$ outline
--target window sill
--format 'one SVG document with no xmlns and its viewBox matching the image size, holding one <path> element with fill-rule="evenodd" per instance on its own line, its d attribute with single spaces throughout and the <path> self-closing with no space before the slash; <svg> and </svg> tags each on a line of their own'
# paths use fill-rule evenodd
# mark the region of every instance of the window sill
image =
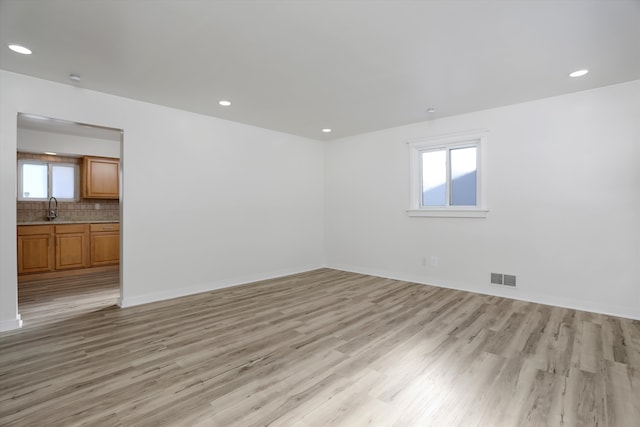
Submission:
<svg viewBox="0 0 640 427">
<path fill-rule="evenodd" d="M 486 218 L 489 211 L 484 209 L 412 209 L 407 211 L 407 215 L 410 217 L 437 217 L 460 218 Z"/>
</svg>

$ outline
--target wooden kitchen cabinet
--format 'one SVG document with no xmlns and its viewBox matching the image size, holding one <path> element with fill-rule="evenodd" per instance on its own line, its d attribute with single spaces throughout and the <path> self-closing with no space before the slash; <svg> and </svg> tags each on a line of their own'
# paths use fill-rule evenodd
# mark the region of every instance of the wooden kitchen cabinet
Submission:
<svg viewBox="0 0 640 427">
<path fill-rule="evenodd" d="M 120 235 L 119 229 L 119 224 L 115 223 L 107 223 L 103 224 L 91 224 L 90 229 L 90 264 L 92 267 L 119 263 L 120 247 L 119 239 Z"/>
<path fill-rule="evenodd" d="M 59 270 L 81 268 L 89 267 L 89 253 L 88 224 L 71 224 L 67 225 L 55 225 L 55 269 Z"/>
<path fill-rule="evenodd" d="M 52 226 L 43 225 L 41 226 L 19 226 L 17 232 L 18 274 L 53 271 L 54 267 L 54 256 L 53 233 Z"/>
<path fill-rule="evenodd" d="M 94 157 L 84 157 L 82 165 L 82 197 L 89 199 L 119 199 L 119 159 L 114 158 Z"/>
<path fill-rule="evenodd" d="M 119 223 L 83 223 L 79 224 L 31 225 L 21 225 L 17 227 L 17 235 L 18 275 L 27 275 L 31 273 L 43 273 L 73 270 L 102 266 L 118 265 L 120 256 L 119 233 L 120 228 Z"/>
</svg>

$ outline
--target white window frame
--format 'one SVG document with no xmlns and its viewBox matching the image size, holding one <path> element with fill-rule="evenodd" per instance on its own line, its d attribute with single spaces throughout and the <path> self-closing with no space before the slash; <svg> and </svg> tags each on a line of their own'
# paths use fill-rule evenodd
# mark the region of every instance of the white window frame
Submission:
<svg viewBox="0 0 640 427">
<path fill-rule="evenodd" d="M 406 213 L 411 217 L 439 217 L 472 218 L 485 218 L 488 212 L 486 201 L 485 174 L 485 164 L 488 130 L 473 131 L 408 141 L 410 157 L 410 206 Z M 477 147 L 477 169 L 476 176 L 477 182 L 475 206 L 464 206 L 450 205 L 450 187 L 451 183 L 450 168 L 450 149 Z M 446 150 L 447 161 L 446 206 L 424 206 L 422 198 L 422 153 L 437 150 Z"/>
<path fill-rule="evenodd" d="M 74 168 L 74 198 L 57 198 L 58 201 L 63 202 L 73 202 L 79 200 L 79 169 L 78 165 L 74 163 L 56 162 L 51 162 L 33 159 L 18 159 L 17 182 L 18 187 L 17 192 L 17 201 L 32 201 L 36 202 L 41 201 L 48 201 L 52 194 L 53 185 L 52 178 L 52 166 L 65 166 Z M 25 198 L 23 188 L 23 164 L 28 164 L 47 165 L 48 170 L 47 173 L 47 198 Z"/>
</svg>

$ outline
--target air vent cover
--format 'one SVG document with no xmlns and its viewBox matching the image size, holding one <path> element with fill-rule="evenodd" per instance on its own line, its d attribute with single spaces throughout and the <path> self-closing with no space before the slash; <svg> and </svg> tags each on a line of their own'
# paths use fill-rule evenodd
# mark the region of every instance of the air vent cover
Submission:
<svg viewBox="0 0 640 427">
<path fill-rule="evenodd" d="M 504 277 L 504 285 L 509 286 L 515 287 L 516 285 L 516 276 L 514 275 L 509 275 L 505 274 Z"/>
<path fill-rule="evenodd" d="M 503 275 L 498 273 L 491 273 L 491 283 L 494 284 L 502 285 L 503 283 Z"/>
</svg>

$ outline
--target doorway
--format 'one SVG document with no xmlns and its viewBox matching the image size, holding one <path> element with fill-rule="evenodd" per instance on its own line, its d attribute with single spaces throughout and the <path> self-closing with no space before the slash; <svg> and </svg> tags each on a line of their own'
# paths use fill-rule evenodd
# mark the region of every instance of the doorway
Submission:
<svg viewBox="0 0 640 427">
<path fill-rule="evenodd" d="M 25 327 L 57 321 L 62 318 L 77 317 L 89 311 L 114 309 L 122 294 L 120 259 L 121 249 L 122 174 L 121 161 L 124 130 L 19 112 L 17 122 L 17 170 L 18 196 L 16 201 L 18 268 L 18 309 Z"/>
</svg>

